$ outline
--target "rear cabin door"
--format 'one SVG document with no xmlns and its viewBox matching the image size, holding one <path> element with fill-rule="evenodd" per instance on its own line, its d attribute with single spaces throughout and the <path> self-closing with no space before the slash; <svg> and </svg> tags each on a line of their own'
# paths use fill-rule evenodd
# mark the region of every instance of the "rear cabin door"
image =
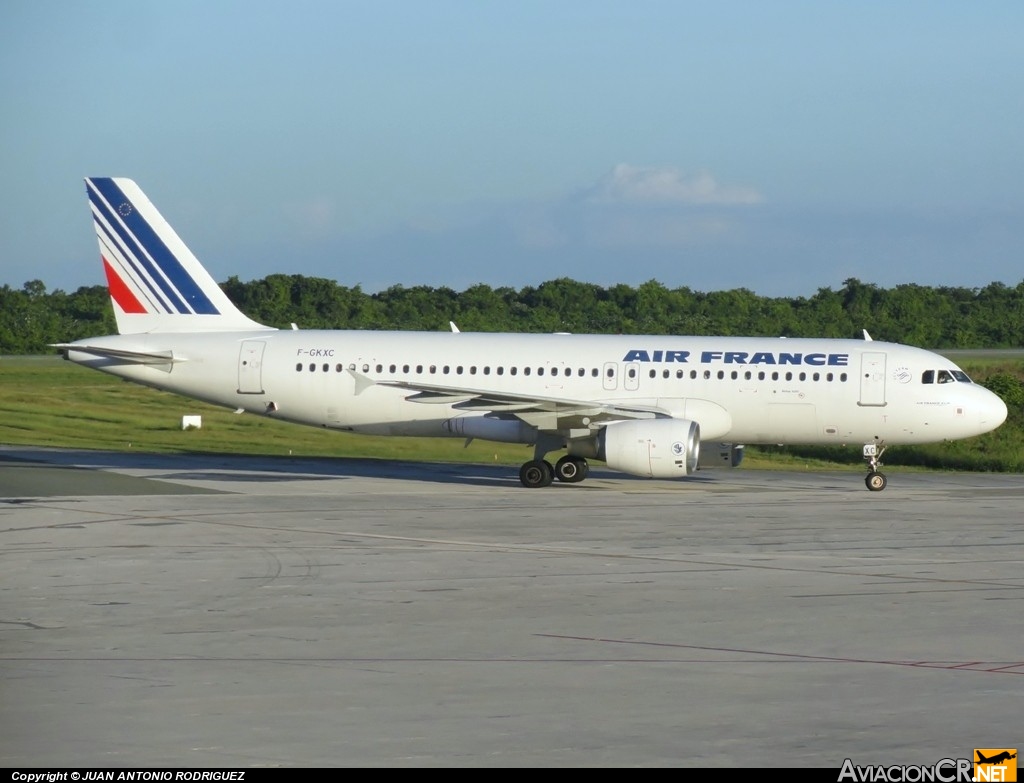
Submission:
<svg viewBox="0 0 1024 783">
<path fill-rule="evenodd" d="M 263 341 L 247 340 L 242 342 L 240 351 L 238 369 L 238 393 L 245 394 L 262 394 L 264 390 L 262 384 L 262 360 L 266 343 Z"/>
</svg>

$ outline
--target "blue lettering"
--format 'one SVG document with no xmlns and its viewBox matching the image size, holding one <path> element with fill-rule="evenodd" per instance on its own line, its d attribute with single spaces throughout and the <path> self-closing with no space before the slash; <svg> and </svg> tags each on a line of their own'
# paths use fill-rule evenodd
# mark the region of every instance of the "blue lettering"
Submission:
<svg viewBox="0 0 1024 783">
<path fill-rule="evenodd" d="M 785 353 L 779 353 L 779 364 L 782 365 L 788 364 L 799 365 L 801 362 L 801 354 Z"/>
<path fill-rule="evenodd" d="M 625 362 L 632 362 L 636 361 L 643 362 L 647 362 L 651 361 L 650 357 L 647 351 L 641 350 L 629 350 L 623 360 Z"/>
<path fill-rule="evenodd" d="M 746 364 L 747 352 L 725 352 L 724 357 L 724 363 Z"/>
<path fill-rule="evenodd" d="M 804 357 L 804 363 L 809 365 L 818 366 L 823 366 L 826 362 L 826 356 L 823 354 L 809 354 Z"/>
<path fill-rule="evenodd" d="M 846 366 L 848 363 L 848 354 L 829 354 L 828 359 L 828 365 L 833 366 Z"/>
<path fill-rule="evenodd" d="M 688 351 L 667 351 L 665 355 L 665 361 L 667 362 L 686 363 L 690 352 Z"/>
<path fill-rule="evenodd" d="M 750 364 L 776 364 L 776 358 L 772 353 L 766 352 L 755 352 L 750 360 Z"/>
<path fill-rule="evenodd" d="M 710 363 L 716 359 L 722 359 L 722 352 L 718 351 L 703 351 L 701 357 L 701 363 Z"/>
</svg>

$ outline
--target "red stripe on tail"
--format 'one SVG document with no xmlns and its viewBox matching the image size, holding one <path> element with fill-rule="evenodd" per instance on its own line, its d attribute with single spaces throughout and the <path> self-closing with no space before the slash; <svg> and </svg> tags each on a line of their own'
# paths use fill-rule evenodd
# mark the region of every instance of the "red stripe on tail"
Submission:
<svg viewBox="0 0 1024 783">
<path fill-rule="evenodd" d="M 122 311 L 129 314 L 144 314 L 148 312 L 104 257 L 103 264 L 110 294 Z"/>
</svg>

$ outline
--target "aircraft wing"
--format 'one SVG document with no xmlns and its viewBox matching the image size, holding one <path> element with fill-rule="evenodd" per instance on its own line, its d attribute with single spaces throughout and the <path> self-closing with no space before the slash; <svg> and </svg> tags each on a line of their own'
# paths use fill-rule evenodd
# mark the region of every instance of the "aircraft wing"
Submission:
<svg viewBox="0 0 1024 783">
<path fill-rule="evenodd" d="M 669 418 L 669 413 L 654 406 L 605 403 L 592 400 L 577 400 L 569 398 L 528 395 L 467 387 L 442 385 L 407 381 L 377 381 L 376 385 L 395 387 L 413 392 L 405 399 L 424 404 L 445 404 L 461 410 L 509 414 L 542 431 L 555 431 L 586 428 L 619 420 L 636 419 Z"/>
</svg>

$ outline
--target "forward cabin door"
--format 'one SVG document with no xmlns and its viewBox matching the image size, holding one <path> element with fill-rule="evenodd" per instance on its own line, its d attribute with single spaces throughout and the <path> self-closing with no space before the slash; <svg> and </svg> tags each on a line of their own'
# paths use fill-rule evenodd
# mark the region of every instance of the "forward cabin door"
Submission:
<svg viewBox="0 0 1024 783">
<path fill-rule="evenodd" d="M 266 343 L 258 340 L 247 340 L 242 342 L 240 351 L 238 369 L 238 393 L 245 394 L 263 394 L 262 377 L 262 365 L 263 355 Z"/>
<path fill-rule="evenodd" d="M 866 352 L 861 355 L 860 398 L 859 406 L 886 406 L 885 386 L 886 380 L 886 354 L 882 352 Z"/>
</svg>

